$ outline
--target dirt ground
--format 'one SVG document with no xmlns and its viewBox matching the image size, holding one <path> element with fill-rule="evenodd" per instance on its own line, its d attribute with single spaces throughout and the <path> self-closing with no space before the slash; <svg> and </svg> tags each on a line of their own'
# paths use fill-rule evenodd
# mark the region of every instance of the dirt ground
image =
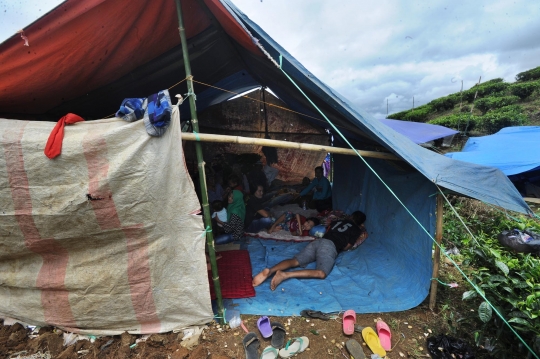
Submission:
<svg viewBox="0 0 540 359">
<path fill-rule="evenodd" d="M 17 324 L 0 327 L 0 358 L 53 358 L 64 359 L 87 358 L 124 359 L 132 358 L 163 359 L 216 359 L 245 358 L 242 342 L 245 333 L 242 328 L 231 329 L 213 322 L 202 334 L 197 346 L 189 350 L 180 345 L 183 333 L 178 334 L 170 333 L 152 335 L 144 342 L 134 343 L 141 336 L 125 333 L 121 336 L 97 338 L 93 344 L 86 340 L 81 340 L 68 347 L 63 346 L 62 332 L 51 327 L 40 328 L 38 333 L 31 334 L 31 330 Z M 428 299 L 418 307 L 402 312 L 357 315 L 357 324 L 374 328 L 377 318 L 384 320 L 391 328 L 393 350 L 386 355 L 389 359 L 429 357 L 426 344 L 426 338 L 431 335 L 444 334 L 461 337 L 472 344 L 472 333 L 474 328 L 464 326 L 457 332 L 457 320 L 466 316 L 467 311 L 473 310 L 469 303 L 461 301 L 461 295 L 466 289 L 462 286 L 455 289 L 439 285 L 439 290 L 436 311 L 430 311 L 428 307 Z M 350 337 L 344 335 L 340 319 L 325 321 L 318 319 L 307 319 L 300 317 L 273 317 L 269 319 L 285 324 L 288 338 L 306 335 L 310 341 L 309 348 L 296 358 L 350 358 L 345 355 L 346 349 L 340 349 L 348 339 L 353 338 L 363 345 L 366 357 L 370 358 L 371 352 L 364 344 L 360 333 L 355 333 Z M 260 342 L 259 354 L 271 341 L 262 338 L 256 327 L 257 316 L 242 315 L 242 319 L 248 330 L 258 334 Z M 456 274 L 453 268 L 446 267 L 441 277 L 452 280 Z M 481 354 L 482 349 L 478 347 L 477 358 L 489 356 Z"/>
</svg>

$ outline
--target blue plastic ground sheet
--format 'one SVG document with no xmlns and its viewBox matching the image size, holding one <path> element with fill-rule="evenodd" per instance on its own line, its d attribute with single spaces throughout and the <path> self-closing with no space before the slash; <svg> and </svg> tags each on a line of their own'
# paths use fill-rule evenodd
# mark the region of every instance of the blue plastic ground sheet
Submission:
<svg viewBox="0 0 540 359">
<path fill-rule="evenodd" d="M 353 308 L 358 313 L 369 313 L 405 310 L 420 304 L 426 296 L 429 282 L 424 281 L 424 285 L 419 288 L 409 284 L 419 279 L 413 265 L 399 265 L 394 259 L 395 254 L 390 253 L 382 246 L 368 238 L 358 249 L 340 254 L 332 271 L 326 279 L 290 279 L 281 283 L 275 291 L 270 290 L 270 278 L 256 289 L 256 297 L 233 300 L 228 304 L 244 314 L 284 316 L 299 315 L 301 310 L 308 308 L 325 312 L 337 312 Z M 307 245 L 306 243 L 281 242 L 251 238 L 248 246 L 254 275 L 265 268 L 292 257 Z M 306 268 L 314 269 L 316 264 L 312 263 Z"/>
</svg>

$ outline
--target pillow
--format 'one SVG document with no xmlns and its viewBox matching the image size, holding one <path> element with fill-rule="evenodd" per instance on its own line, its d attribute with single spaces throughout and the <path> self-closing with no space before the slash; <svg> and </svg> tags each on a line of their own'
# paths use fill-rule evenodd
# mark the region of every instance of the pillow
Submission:
<svg viewBox="0 0 540 359">
<path fill-rule="evenodd" d="M 309 231 L 309 234 L 310 236 L 321 237 L 325 234 L 326 230 L 326 229 L 325 225 L 321 225 L 323 224 L 315 226 Z"/>
</svg>

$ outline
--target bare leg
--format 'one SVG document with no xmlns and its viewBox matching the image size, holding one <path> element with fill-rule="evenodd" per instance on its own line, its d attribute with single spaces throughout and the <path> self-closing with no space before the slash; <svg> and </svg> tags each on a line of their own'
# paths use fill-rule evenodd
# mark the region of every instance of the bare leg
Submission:
<svg viewBox="0 0 540 359">
<path fill-rule="evenodd" d="M 285 260 L 277 264 L 271 268 L 266 268 L 254 277 L 252 283 L 253 286 L 257 286 L 261 284 L 271 275 L 278 271 L 282 271 L 287 269 L 296 267 L 299 265 L 298 261 L 294 258 Z"/>
<path fill-rule="evenodd" d="M 322 279 L 326 278 L 326 274 L 321 270 L 304 269 L 306 270 L 302 270 L 287 272 L 280 270 L 278 270 L 272 280 L 270 286 L 271 290 L 275 290 L 280 283 L 287 279 L 294 278 L 315 278 Z"/>
</svg>

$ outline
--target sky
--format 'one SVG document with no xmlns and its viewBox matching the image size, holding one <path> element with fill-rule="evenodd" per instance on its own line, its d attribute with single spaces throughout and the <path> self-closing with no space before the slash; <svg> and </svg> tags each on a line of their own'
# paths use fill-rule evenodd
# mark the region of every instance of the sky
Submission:
<svg viewBox="0 0 540 359">
<path fill-rule="evenodd" d="M 410 108 L 419 106 L 436 98 L 460 91 L 462 80 L 464 89 L 468 89 L 482 77 L 482 81 L 500 77 L 509 82 L 513 82 L 516 74 L 540 65 L 540 1 L 524 0 L 489 1 L 435 0 L 426 1 L 400 0 L 231 0 L 237 6 L 316 76 L 353 103 L 378 118 L 387 117 L 387 106 L 390 114 Z M 43 15 L 62 1 L 55 0 L 0 0 L 0 42 Z"/>
</svg>

